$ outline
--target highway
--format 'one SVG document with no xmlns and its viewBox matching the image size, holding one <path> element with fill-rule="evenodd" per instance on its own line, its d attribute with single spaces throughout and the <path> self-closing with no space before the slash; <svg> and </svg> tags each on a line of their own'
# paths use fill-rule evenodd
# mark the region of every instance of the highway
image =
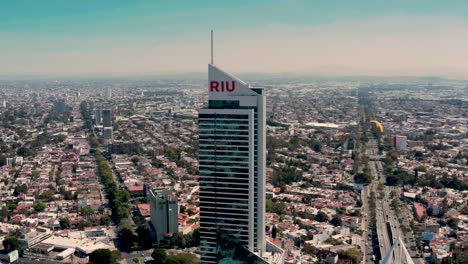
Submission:
<svg viewBox="0 0 468 264">
<path fill-rule="evenodd" d="M 408 234 L 404 235 L 401 229 L 400 223 L 394 210 L 390 205 L 392 199 L 389 194 L 394 190 L 396 193 L 396 197 L 400 196 L 397 188 L 389 186 L 385 186 L 385 177 L 383 168 L 383 164 L 380 160 L 382 156 L 378 155 L 378 149 L 377 140 L 370 138 L 366 150 L 370 158 L 368 164 L 371 176 L 373 177 L 372 183 L 365 187 L 361 194 L 363 202 L 363 212 L 368 215 L 370 214 L 367 197 L 370 197 L 370 191 L 375 192 L 376 202 L 376 225 L 380 252 L 382 258 L 387 254 L 392 246 L 395 239 L 399 237 L 403 240 L 411 256 L 416 257 L 418 252 L 410 249 L 414 246 L 414 242 L 409 240 L 414 236 L 409 231 Z M 401 217 L 407 218 L 408 222 L 412 219 L 411 213 L 402 208 L 399 212 L 403 215 Z M 367 221 L 365 231 L 369 246 L 371 242 L 369 237 L 367 234 L 369 227 L 368 218 L 363 222 Z M 368 245 L 363 253 L 368 255 L 371 249 Z M 418 259 L 412 258 L 415 263 L 423 263 Z M 365 257 L 364 263 L 369 263 L 369 257 Z"/>
<path fill-rule="evenodd" d="M 387 216 L 390 212 L 388 202 L 388 189 L 385 187 L 383 191 L 384 195 L 383 197 L 380 196 L 379 185 L 383 185 L 385 182 L 385 177 L 383 173 L 383 166 L 381 161 L 378 161 L 378 144 L 376 139 L 370 138 L 367 147 L 367 153 L 371 158 L 368 163 L 369 170 L 373 180 L 369 187 L 372 192 L 374 192 L 376 199 L 376 223 L 377 233 L 380 251 L 382 257 L 385 256 L 390 249 L 392 245 L 392 239 L 389 235 L 387 224 Z"/>
<path fill-rule="evenodd" d="M 391 234 L 389 234 L 387 226 L 387 219 L 389 215 L 395 216 L 395 213 L 390 209 L 389 202 L 389 188 L 384 186 L 384 190 L 379 190 L 379 183 L 381 187 L 385 182 L 385 176 L 383 172 L 383 166 L 381 161 L 378 161 L 378 144 L 376 139 L 370 138 L 367 146 L 367 150 L 370 157 L 372 157 L 368 164 L 373 181 L 370 185 L 371 190 L 375 193 L 376 201 L 376 225 L 380 251 L 382 258 L 388 253 L 393 243 L 392 239 L 393 233 L 397 234 L 399 231 L 394 228 L 391 229 Z M 379 194 L 383 192 L 383 197 Z"/>
<path fill-rule="evenodd" d="M 368 186 L 365 186 L 362 191 L 361 194 L 361 199 L 363 204 L 361 210 L 363 219 L 361 223 L 362 236 L 361 243 L 361 249 L 363 253 L 363 256 L 362 263 L 374 263 L 371 259 L 372 253 L 371 242 L 369 238 L 370 233 L 369 232 L 370 229 L 369 224 L 369 202 L 367 198 L 368 194 L 369 196 L 368 190 Z"/>
</svg>

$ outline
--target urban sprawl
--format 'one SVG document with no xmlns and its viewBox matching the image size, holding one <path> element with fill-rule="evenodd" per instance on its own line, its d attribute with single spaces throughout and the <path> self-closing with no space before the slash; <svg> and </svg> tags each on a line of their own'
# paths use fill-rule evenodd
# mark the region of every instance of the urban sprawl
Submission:
<svg viewBox="0 0 468 264">
<path fill-rule="evenodd" d="M 468 242 L 468 88 L 467 82 L 432 78 L 338 78 L 334 79 L 299 77 L 250 76 L 251 85 L 262 87 L 266 102 L 266 147 L 264 238 L 268 242 L 266 252 L 249 252 L 259 258 L 258 263 L 410 263 L 466 263 Z M 1 262 L 40 263 L 105 263 L 199 263 L 202 254 L 200 214 L 206 213 L 200 205 L 202 176 L 199 170 L 200 133 L 199 110 L 208 105 L 208 86 L 204 78 L 149 78 L 121 79 L 34 80 L 0 81 L 0 244 Z M 221 236 L 217 240 L 230 239 L 228 234 Z M 240 257 L 238 253 L 230 257 L 233 261 Z"/>
</svg>

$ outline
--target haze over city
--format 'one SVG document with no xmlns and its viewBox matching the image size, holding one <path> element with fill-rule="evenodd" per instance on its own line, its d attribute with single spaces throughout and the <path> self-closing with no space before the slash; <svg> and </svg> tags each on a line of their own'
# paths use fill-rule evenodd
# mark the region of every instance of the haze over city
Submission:
<svg viewBox="0 0 468 264">
<path fill-rule="evenodd" d="M 280 1 L 178 1 L 172 2 L 150 1 L 82 1 L 78 3 L 63 1 L 5 1 L 0 4 L 0 75 L 143 75 L 202 72 L 206 70 L 205 64 L 209 61 L 209 29 L 215 29 L 215 61 L 221 65 L 228 65 L 231 71 L 239 73 L 302 73 L 319 75 L 404 76 L 435 76 L 455 78 L 468 78 L 468 66 L 468 6 L 467 1 L 347 1 L 338 4 L 334 1 Z"/>
</svg>

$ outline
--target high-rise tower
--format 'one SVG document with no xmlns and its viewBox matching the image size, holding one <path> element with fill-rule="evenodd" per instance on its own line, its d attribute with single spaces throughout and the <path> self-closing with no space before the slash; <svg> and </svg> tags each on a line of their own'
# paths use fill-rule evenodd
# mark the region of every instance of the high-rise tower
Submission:
<svg viewBox="0 0 468 264">
<path fill-rule="evenodd" d="M 163 241 L 167 235 L 171 236 L 179 232 L 178 225 L 178 215 L 179 211 L 178 206 L 178 200 L 176 196 L 171 191 L 167 190 L 155 190 L 149 189 L 148 193 L 150 204 L 150 216 L 151 222 L 153 226 L 156 230 L 156 236 L 158 245 Z"/>
<path fill-rule="evenodd" d="M 100 125 L 102 121 L 102 110 L 100 109 L 95 109 L 95 113 L 94 115 L 95 119 L 95 123 L 96 125 Z"/>
<path fill-rule="evenodd" d="M 112 127 L 112 119 L 111 110 L 109 109 L 103 109 L 102 112 L 102 123 L 104 127 Z"/>
<path fill-rule="evenodd" d="M 201 247 L 201 263 L 218 263 L 219 257 L 218 251 L 221 247 L 220 234 L 225 241 L 226 237 L 260 256 L 265 252 L 265 174 L 266 152 L 265 147 L 266 136 L 265 99 L 262 88 L 254 88 L 210 63 L 208 67 L 209 87 L 209 99 L 208 106 L 199 110 L 199 156 L 200 190 L 200 225 Z"/>
<path fill-rule="evenodd" d="M 53 107 L 53 111 L 58 114 L 63 114 L 65 111 L 66 106 L 65 105 L 65 100 L 61 99 L 56 99 L 58 100 L 54 101 Z"/>
<path fill-rule="evenodd" d="M 111 87 L 106 87 L 105 90 L 105 97 L 107 98 L 111 98 L 112 96 L 112 91 Z"/>
</svg>

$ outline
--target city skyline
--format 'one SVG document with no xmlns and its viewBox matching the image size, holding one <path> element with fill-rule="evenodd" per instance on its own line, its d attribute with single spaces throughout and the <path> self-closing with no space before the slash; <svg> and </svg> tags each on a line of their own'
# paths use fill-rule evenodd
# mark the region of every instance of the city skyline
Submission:
<svg viewBox="0 0 468 264">
<path fill-rule="evenodd" d="M 400 78 L 383 78 L 376 81 L 360 77 L 346 78 L 283 78 L 279 75 L 245 82 L 214 64 L 208 64 L 208 81 L 155 78 L 107 79 L 0 81 L 0 140 L 0 236 L 4 249 L 0 251 L 1 261 L 19 257 L 20 261 L 54 263 L 71 261 L 101 263 L 132 263 L 166 259 L 160 263 L 220 263 L 236 261 L 244 263 L 299 263 L 346 262 L 371 264 L 376 263 L 461 263 L 466 259 L 468 206 L 466 202 L 468 153 L 467 92 L 466 81 L 442 79 Z"/>
<path fill-rule="evenodd" d="M 304 1 L 287 1 L 244 3 L 217 3 L 212 1 L 175 3 L 140 2 L 129 4 L 121 1 L 96 3 L 86 1 L 79 4 L 48 1 L 17 1 L 0 4 L 0 55 L 3 59 L 0 63 L 1 76 L 36 75 L 116 75 L 177 74 L 204 71 L 204 65 L 209 62 L 209 30 L 215 29 L 215 63 L 228 68 L 231 72 L 280 73 L 298 73 L 322 75 L 411 76 L 437 76 L 455 78 L 468 78 L 468 64 L 462 59 L 468 57 L 468 11 L 468 5 L 462 1 L 454 1 L 449 4 L 432 1 L 397 1 L 378 3 L 362 1 L 337 5 L 333 3 L 308 3 Z"/>
</svg>

